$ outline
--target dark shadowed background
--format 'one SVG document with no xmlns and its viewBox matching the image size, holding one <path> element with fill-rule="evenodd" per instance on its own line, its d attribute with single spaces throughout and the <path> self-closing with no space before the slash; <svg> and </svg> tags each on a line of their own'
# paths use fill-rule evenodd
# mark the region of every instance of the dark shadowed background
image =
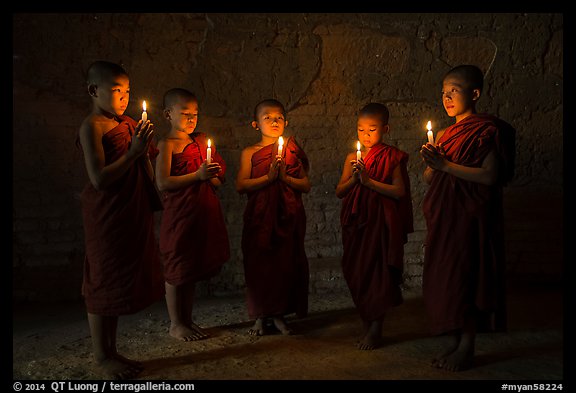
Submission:
<svg viewBox="0 0 576 393">
<path fill-rule="evenodd" d="M 282 100 L 288 111 L 287 135 L 295 135 L 310 158 L 312 191 L 303 197 L 308 217 L 306 246 L 311 268 L 310 292 L 348 291 L 340 273 L 340 202 L 334 194 L 346 153 L 354 149 L 356 114 L 360 107 L 373 100 L 389 105 L 391 131 L 385 141 L 408 152 L 416 228 L 405 248 L 405 288 L 420 290 L 425 228 L 420 204 L 427 187 L 420 179 L 424 167 L 417 152 L 426 139 L 425 123 L 431 119 L 435 132 L 453 122 L 445 113 L 440 102 L 441 78 L 453 65 L 477 64 L 487 75 L 478 111 L 493 113 L 517 128 L 517 160 L 515 180 L 505 190 L 506 234 L 509 278 L 556 282 L 562 277 L 563 151 L 563 14 L 220 14 L 13 14 L 13 301 L 79 300 L 84 252 L 79 194 L 87 180 L 82 154 L 74 144 L 80 123 L 92 108 L 85 84 L 84 71 L 93 60 L 108 60 L 122 64 L 131 77 L 131 98 L 126 114 L 139 119 L 143 98 L 149 103 L 149 119 L 155 123 L 158 137 L 167 131 L 169 125 L 161 116 L 162 95 L 168 88 L 183 87 L 192 90 L 200 100 L 199 130 L 210 135 L 228 165 L 228 181 L 219 191 L 231 241 L 232 257 L 220 275 L 198 288 L 202 296 L 241 294 L 244 284 L 240 244 L 245 197 L 238 195 L 233 187 L 242 148 L 259 140 L 259 133 L 249 125 L 255 104 L 266 97 Z"/>
</svg>

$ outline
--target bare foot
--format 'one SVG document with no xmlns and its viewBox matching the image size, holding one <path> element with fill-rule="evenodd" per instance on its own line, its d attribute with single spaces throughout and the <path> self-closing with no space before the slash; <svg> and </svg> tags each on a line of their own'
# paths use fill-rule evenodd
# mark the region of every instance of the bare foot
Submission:
<svg viewBox="0 0 576 393">
<path fill-rule="evenodd" d="M 356 342 L 358 344 L 361 342 L 368 333 L 370 328 L 370 322 L 363 320 L 363 326 L 362 333 L 357 337 Z"/>
<path fill-rule="evenodd" d="M 443 351 L 441 352 L 433 358 L 431 364 L 433 367 L 442 368 L 444 367 L 447 357 L 453 353 L 458 348 L 460 341 L 460 336 L 452 334 L 445 338 L 446 342 Z"/>
<path fill-rule="evenodd" d="M 284 335 L 290 335 L 293 333 L 286 323 L 283 317 L 273 317 L 273 322 L 276 328 Z"/>
<path fill-rule="evenodd" d="M 115 357 L 111 357 L 96 362 L 98 368 L 103 377 L 116 380 L 131 379 L 135 377 L 142 370 L 137 367 L 131 366 L 131 365 L 121 361 Z"/>
<path fill-rule="evenodd" d="M 201 338 L 200 334 L 196 331 L 184 325 L 178 324 L 171 324 L 169 331 L 170 336 L 185 342 L 197 340 Z"/>
<path fill-rule="evenodd" d="M 255 323 L 251 329 L 249 329 L 249 334 L 252 335 L 258 336 L 262 336 L 265 334 L 264 331 L 264 323 L 263 318 L 258 318 L 255 322 Z"/>
<path fill-rule="evenodd" d="M 450 371 L 462 371 L 472 367 L 473 363 L 473 352 L 469 350 L 458 349 L 447 356 L 442 367 L 444 369 Z"/>
<path fill-rule="evenodd" d="M 196 334 L 199 338 L 196 338 L 199 340 L 209 338 L 210 336 L 206 331 L 194 323 L 192 322 L 191 321 L 189 326 L 194 332 L 195 330 Z"/>
<path fill-rule="evenodd" d="M 369 332 L 361 339 L 357 346 L 359 350 L 371 350 L 376 348 L 381 345 L 381 340 L 382 342 L 381 336 L 373 334 Z"/>
<path fill-rule="evenodd" d="M 357 345 L 358 349 L 363 350 L 371 350 L 376 348 L 381 345 L 382 335 L 382 321 L 373 321 L 369 323 L 369 327 L 367 332 Z"/>
</svg>

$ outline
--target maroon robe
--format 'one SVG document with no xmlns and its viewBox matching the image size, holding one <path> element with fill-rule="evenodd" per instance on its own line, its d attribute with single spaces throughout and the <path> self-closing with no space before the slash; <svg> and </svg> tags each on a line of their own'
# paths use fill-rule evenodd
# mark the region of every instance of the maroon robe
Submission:
<svg viewBox="0 0 576 393">
<path fill-rule="evenodd" d="M 447 128 L 439 140 L 446 152 L 446 158 L 452 162 L 470 167 L 480 167 L 490 151 L 495 151 L 499 164 L 498 182 L 490 186 L 464 180 L 442 171 L 434 171 L 430 185 L 423 202 L 423 210 L 427 225 L 427 231 L 423 277 L 423 294 L 430 320 L 432 334 L 440 334 L 464 327 L 465 313 L 472 312 L 478 316 L 480 330 L 506 330 L 505 287 L 505 260 L 502 201 L 502 187 L 513 177 L 515 130 L 508 124 L 492 116 L 474 114 Z"/>
<path fill-rule="evenodd" d="M 306 226 L 306 216 L 300 193 L 278 179 L 269 185 L 248 194 L 248 200 L 244 214 L 244 224 L 242 236 L 242 246 L 247 294 L 248 313 L 251 318 L 257 318 L 296 313 L 299 318 L 307 315 L 308 301 L 309 268 L 304 246 L 304 241 Z M 283 150 L 288 175 L 297 178 L 303 178 L 308 168 L 308 158 L 292 137 L 287 140 Z M 277 153 L 277 143 L 263 147 L 252 155 L 252 162 L 251 178 L 257 178 L 267 174 L 271 163 Z"/>
<path fill-rule="evenodd" d="M 163 298 L 164 292 L 162 269 L 154 233 L 154 210 L 158 210 L 161 205 L 156 189 L 146 170 L 144 160 L 138 159 L 123 175 L 103 190 L 96 190 L 90 182 L 86 185 L 81 195 L 86 252 L 82 290 L 88 313 L 106 316 L 116 316 L 138 312 L 153 303 Z M 105 165 L 109 165 L 121 157 L 128 151 L 136 124 L 134 120 L 127 116 L 119 116 L 120 124 L 103 135 L 102 140 L 105 156 Z M 151 145 L 149 154 L 154 155 L 157 150 Z"/>
<path fill-rule="evenodd" d="M 207 279 L 214 276 L 220 272 L 222 266 L 230 257 L 229 241 L 221 205 L 214 186 L 210 180 L 196 182 L 184 188 L 163 192 L 163 203 L 164 207 L 160 230 L 160 247 L 163 257 L 165 281 L 172 285 L 179 285 L 189 282 L 194 282 Z M 194 133 L 190 134 L 193 141 L 186 146 L 181 153 L 172 153 L 171 176 L 179 176 L 194 172 L 199 168 L 206 158 L 207 141 L 204 133 Z M 223 182 L 226 169 L 225 162 L 212 146 L 212 162 L 220 163 L 222 170 L 217 177 Z"/>
<path fill-rule="evenodd" d="M 371 148 L 364 160 L 369 177 L 383 183 L 392 184 L 394 168 L 400 166 L 406 192 L 404 196 L 397 200 L 369 189 L 359 183 L 355 184 L 342 202 L 341 217 L 343 249 L 342 265 L 343 273 L 360 316 L 365 321 L 381 320 L 389 308 L 401 304 L 403 300 L 400 287 L 402 281 L 404 245 L 407 241 L 407 234 L 413 232 L 413 219 L 409 177 L 407 171 L 408 154 L 394 147 L 384 144 L 380 144 Z"/>
</svg>

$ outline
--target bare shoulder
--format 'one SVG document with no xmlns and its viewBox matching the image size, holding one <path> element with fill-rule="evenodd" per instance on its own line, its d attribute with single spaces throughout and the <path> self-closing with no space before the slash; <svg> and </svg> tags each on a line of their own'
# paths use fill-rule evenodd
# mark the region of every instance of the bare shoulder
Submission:
<svg viewBox="0 0 576 393">
<path fill-rule="evenodd" d="M 348 162 L 352 160 L 356 160 L 356 152 L 349 152 L 346 156 L 345 161 Z"/>
<path fill-rule="evenodd" d="M 86 140 L 93 140 L 94 138 L 101 137 L 104 133 L 104 128 L 101 121 L 100 123 L 94 115 L 90 114 L 83 121 L 80 126 L 79 133 L 80 138 Z"/>
<path fill-rule="evenodd" d="M 118 125 L 117 121 L 99 115 L 89 114 L 83 121 L 80 127 L 80 137 L 102 137 L 105 133 L 109 131 Z"/>
<path fill-rule="evenodd" d="M 256 145 L 252 145 L 243 149 L 241 153 L 241 159 L 251 159 L 253 154 L 262 148 L 261 147 L 261 146 Z"/>
<path fill-rule="evenodd" d="M 157 146 L 159 149 L 164 148 L 171 148 L 173 145 L 174 144 L 172 139 L 167 135 L 158 140 Z"/>
<path fill-rule="evenodd" d="M 94 122 L 93 117 L 94 116 L 90 115 L 85 117 L 80 126 L 80 133 L 84 133 L 84 134 L 88 133 L 92 133 L 94 130 Z"/>
</svg>

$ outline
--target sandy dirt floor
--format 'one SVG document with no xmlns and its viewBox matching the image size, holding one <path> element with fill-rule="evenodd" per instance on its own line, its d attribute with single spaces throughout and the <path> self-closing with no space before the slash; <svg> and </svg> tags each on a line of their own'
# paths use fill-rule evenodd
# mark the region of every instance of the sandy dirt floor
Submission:
<svg viewBox="0 0 576 393">
<path fill-rule="evenodd" d="M 181 342 L 167 335 L 169 323 L 164 303 L 160 302 L 137 314 L 120 318 L 118 340 L 120 353 L 143 362 L 146 369 L 139 375 L 138 380 L 441 380 L 514 380 L 561 381 L 563 377 L 563 331 L 562 294 L 557 288 L 522 284 L 508 290 L 509 331 L 505 333 L 484 333 L 477 337 L 476 367 L 455 373 L 433 368 L 429 364 L 432 357 L 439 349 L 437 338 L 429 337 L 422 298 L 417 294 L 407 294 L 405 304 L 390 311 L 384 323 L 384 345 L 374 351 L 360 351 L 354 346 L 361 325 L 348 293 L 310 296 L 310 315 L 302 320 L 288 319 L 296 334 L 287 337 L 277 333 L 257 338 L 246 334 L 250 326 L 243 297 L 198 299 L 194 313 L 195 319 L 212 337 L 203 341 Z M 94 372 L 91 354 L 91 344 L 83 303 L 15 306 L 13 314 L 13 378 L 19 380 L 90 380 L 101 378 Z"/>
</svg>

